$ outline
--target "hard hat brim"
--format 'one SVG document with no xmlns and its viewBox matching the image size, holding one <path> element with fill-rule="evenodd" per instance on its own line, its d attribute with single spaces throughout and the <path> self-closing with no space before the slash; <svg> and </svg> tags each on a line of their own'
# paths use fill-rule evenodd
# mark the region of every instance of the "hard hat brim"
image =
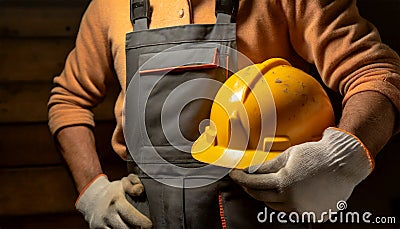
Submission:
<svg viewBox="0 0 400 229">
<path fill-rule="evenodd" d="M 201 162 L 218 166 L 241 169 L 260 164 L 264 162 L 272 159 L 278 156 L 283 151 L 271 151 L 267 152 L 260 150 L 243 150 L 231 149 L 220 146 L 215 144 L 215 138 L 211 136 L 205 131 L 195 142 L 192 147 L 191 151 L 192 157 Z"/>
</svg>

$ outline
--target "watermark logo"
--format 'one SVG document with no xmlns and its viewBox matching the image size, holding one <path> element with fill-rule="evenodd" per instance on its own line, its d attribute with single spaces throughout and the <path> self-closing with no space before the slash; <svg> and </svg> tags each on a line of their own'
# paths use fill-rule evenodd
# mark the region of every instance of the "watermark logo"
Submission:
<svg viewBox="0 0 400 229">
<path fill-rule="evenodd" d="M 347 205 L 346 201 L 341 200 L 339 201 L 338 201 L 336 206 L 339 211 L 347 209 Z"/>
<path fill-rule="evenodd" d="M 325 222 L 338 223 L 349 223 L 384 224 L 394 224 L 398 223 L 396 217 L 392 216 L 378 216 L 374 217 L 372 213 L 368 211 L 364 212 L 355 212 L 349 211 L 343 212 L 347 209 L 347 205 L 346 201 L 341 200 L 336 203 L 337 210 L 330 209 L 326 211 L 320 213 L 310 212 L 289 212 L 291 213 L 282 212 L 268 211 L 267 207 L 264 208 L 264 210 L 258 213 L 257 218 L 258 222 L 263 223 L 271 223 L 276 222 L 284 224 L 289 223 L 321 223 Z"/>
</svg>

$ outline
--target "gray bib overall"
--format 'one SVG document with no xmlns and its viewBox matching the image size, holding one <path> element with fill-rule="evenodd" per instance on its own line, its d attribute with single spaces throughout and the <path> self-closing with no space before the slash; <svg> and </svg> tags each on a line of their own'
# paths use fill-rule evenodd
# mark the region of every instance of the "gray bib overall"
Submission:
<svg viewBox="0 0 400 229">
<path fill-rule="evenodd" d="M 131 0 L 131 19 L 134 24 L 134 31 L 126 34 L 126 51 L 127 81 L 125 108 L 124 132 L 128 151 L 128 170 L 140 177 L 145 188 L 145 196 L 132 199 L 128 197 L 136 208 L 152 220 L 154 228 L 266 228 L 268 224 L 258 222 L 257 215 L 265 210 L 265 204 L 255 200 L 245 193 L 240 186 L 230 180 L 227 169 L 203 164 L 193 159 L 190 153 L 191 144 L 200 135 L 199 128 L 202 120 L 208 119 L 213 99 L 219 87 L 231 73 L 237 70 L 236 41 L 236 24 L 231 22 L 238 5 L 232 0 L 217 0 L 216 6 L 217 24 L 193 24 L 155 29 L 147 29 L 150 18 L 148 1 L 138 0 Z"/>
</svg>

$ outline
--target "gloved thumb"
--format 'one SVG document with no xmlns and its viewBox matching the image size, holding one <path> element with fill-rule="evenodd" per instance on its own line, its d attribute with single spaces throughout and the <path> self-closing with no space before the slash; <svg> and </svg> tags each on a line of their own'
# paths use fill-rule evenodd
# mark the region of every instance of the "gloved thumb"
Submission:
<svg viewBox="0 0 400 229">
<path fill-rule="evenodd" d="M 277 157 L 271 160 L 270 160 L 258 165 L 254 165 L 244 169 L 245 172 L 248 173 L 264 174 L 267 173 L 274 173 L 278 172 L 281 168 L 285 167 L 286 163 L 288 159 L 290 148 L 289 148 Z"/>
<path fill-rule="evenodd" d="M 132 196 L 140 196 L 142 193 L 144 189 L 144 188 L 138 176 L 137 176 L 133 174 L 130 174 L 126 177 L 122 178 L 121 183 L 122 181 L 123 190 L 128 194 Z"/>
<path fill-rule="evenodd" d="M 127 201 L 125 200 L 118 203 L 120 211 L 118 212 L 120 216 L 128 225 L 141 228 L 149 229 L 152 227 L 152 223 L 150 219 L 148 218 L 134 207 Z"/>
</svg>

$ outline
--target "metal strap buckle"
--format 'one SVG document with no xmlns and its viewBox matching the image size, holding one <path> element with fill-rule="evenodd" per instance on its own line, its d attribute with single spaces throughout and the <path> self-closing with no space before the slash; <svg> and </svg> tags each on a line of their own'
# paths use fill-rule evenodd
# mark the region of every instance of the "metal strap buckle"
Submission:
<svg viewBox="0 0 400 229">
<path fill-rule="evenodd" d="M 239 0 L 216 0 L 215 12 L 216 16 L 220 13 L 231 15 L 233 20 L 236 18 L 239 4 Z"/>
<path fill-rule="evenodd" d="M 149 23 L 150 19 L 150 5 L 149 0 L 131 0 L 131 5 L 130 3 L 131 9 L 131 18 L 130 18 L 132 23 L 135 23 L 135 21 L 142 18 L 146 18 Z"/>
</svg>

